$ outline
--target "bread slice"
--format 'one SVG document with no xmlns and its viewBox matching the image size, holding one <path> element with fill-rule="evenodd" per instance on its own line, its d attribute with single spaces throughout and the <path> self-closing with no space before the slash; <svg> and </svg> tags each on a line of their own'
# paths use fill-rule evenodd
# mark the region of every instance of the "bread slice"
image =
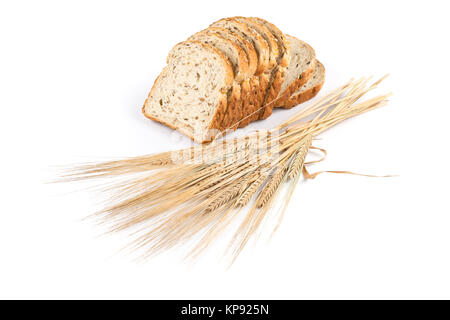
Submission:
<svg viewBox="0 0 450 320">
<path fill-rule="evenodd" d="M 290 62 L 291 58 L 291 53 L 290 44 L 288 40 L 282 32 L 276 26 L 269 22 L 265 20 L 260 18 L 255 17 L 251 19 L 266 27 L 274 36 L 277 40 L 278 50 L 278 60 L 277 58 L 278 66 L 272 72 L 268 88 L 263 101 L 264 108 L 262 109 L 260 114 L 259 119 L 265 119 L 271 115 L 276 99 L 279 95 L 281 91 L 281 87 L 284 82 L 285 73 L 286 69 Z"/>
<path fill-rule="evenodd" d="M 243 109 L 244 115 L 239 122 L 239 127 L 243 127 L 247 125 L 258 118 L 258 111 L 262 105 L 265 93 L 268 87 L 270 79 L 270 76 L 265 72 L 268 68 L 270 51 L 267 41 L 257 32 L 235 18 L 225 18 L 211 24 L 212 27 L 220 27 L 225 28 L 249 41 L 254 47 L 258 55 L 258 66 L 254 76 L 250 80 L 250 85 L 251 93 L 247 99 L 245 99 Z"/>
<path fill-rule="evenodd" d="M 235 111 L 228 115 L 229 122 L 226 127 L 234 131 L 238 126 L 241 119 L 245 117 L 245 105 L 251 98 L 251 88 L 250 81 L 257 70 L 258 62 L 258 58 L 254 46 L 248 41 L 237 34 L 227 29 L 219 27 L 209 27 L 201 31 L 198 33 L 209 34 L 217 34 L 233 42 L 242 48 L 246 53 L 248 60 L 248 71 L 246 79 L 241 82 L 241 101 L 236 101 L 234 105 L 231 103 L 231 109 Z"/>
<path fill-rule="evenodd" d="M 315 54 L 314 49 L 306 43 L 292 36 L 286 35 L 286 37 L 290 43 L 291 49 L 291 59 L 285 73 L 285 78 L 281 86 L 279 95 L 274 102 L 274 106 L 279 107 L 283 106 L 285 100 L 289 99 L 289 97 L 306 83 L 314 72 Z"/>
<path fill-rule="evenodd" d="M 322 87 L 325 80 L 325 69 L 322 63 L 317 60 L 315 62 L 315 69 L 313 74 L 309 80 L 299 89 L 290 96 L 284 103 L 282 107 L 290 109 L 292 107 L 311 99 L 316 96 Z"/>
<path fill-rule="evenodd" d="M 234 76 L 231 64 L 224 54 L 211 45 L 195 41 L 186 41 L 176 45 L 170 52 L 167 59 L 168 64 L 162 71 L 156 80 L 142 109 L 145 116 L 151 119 L 162 123 L 183 133 L 199 143 L 211 141 L 218 131 L 213 129 L 221 130 L 221 119 L 227 104 L 227 96 L 234 81 Z"/>
<path fill-rule="evenodd" d="M 232 41 L 227 39 L 216 33 L 205 33 L 199 32 L 188 38 L 188 40 L 198 41 L 209 44 L 215 47 L 223 53 L 230 61 L 232 65 L 236 81 L 240 82 L 248 76 L 248 60 L 247 56 L 245 52 L 242 48 Z"/>
<path fill-rule="evenodd" d="M 244 50 L 234 42 L 223 37 L 217 33 L 200 32 L 190 37 L 188 40 L 194 40 L 209 44 L 221 51 L 230 61 L 233 68 L 235 80 L 231 92 L 228 97 L 227 107 L 221 120 L 221 125 L 225 128 L 232 126 L 237 121 L 236 119 L 242 112 L 242 106 L 243 98 L 248 95 L 247 91 L 249 90 L 248 67 L 248 61 L 247 56 Z"/>
</svg>

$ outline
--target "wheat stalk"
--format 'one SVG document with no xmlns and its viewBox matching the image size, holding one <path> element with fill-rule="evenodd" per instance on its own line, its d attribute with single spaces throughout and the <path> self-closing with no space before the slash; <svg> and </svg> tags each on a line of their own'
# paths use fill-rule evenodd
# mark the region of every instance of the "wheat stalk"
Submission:
<svg viewBox="0 0 450 320">
<path fill-rule="evenodd" d="M 201 233 L 205 234 L 190 253 L 195 256 L 208 247 L 211 242 L 245 210 L 245 216 L 229 245 L 234 245 L 233 262 L 259 228 L 276 201 L 283 182 L 290 183 L 276 229 L 279 224 L 301 174 L 313 137 L 347 119 L 385 105 L 389 95 L 381 95 L 362 102 L 358 102 L 365 94 L 376 88 L 384 78 L 369 85 L 369 79 L 364 79 L 352 80 L 300 110 L 284 123 L 269 131 L 256 131 L 240 138 L 219 140 L 207 145 L 197 146 L 174 151 L 100 163 L 89 163 L 73 167 L 62 175 L 60 181 L 73 181 L 106 178 L 121 179 L 117 182 L 104 188 L 109 196 L 106 207 L 92 216 L 109 225 L 112 232 L 140 227 L 129 248 L 145 250 L 144 258 L 183 243 Z M 247 205 L 255 198 L 254 204 L 247 210 Z"/>
</svg>

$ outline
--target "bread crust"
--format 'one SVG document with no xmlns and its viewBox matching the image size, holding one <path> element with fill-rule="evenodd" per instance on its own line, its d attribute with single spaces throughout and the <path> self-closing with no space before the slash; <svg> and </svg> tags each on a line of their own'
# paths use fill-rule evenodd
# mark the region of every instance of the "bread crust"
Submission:
<svg viewBox="0 0 450 320">
<path fill-rule="evenodd" d="M 264 108 L 262 108 L 258 116 L 259 119 L 262 120 L 268 118 L 272 114 L 275 103 L 274 97 L 278 96 L 278 94 L 281 88 L 282 82 L 283 84 L 284 78 L 283 71 L 279 68 L 274 74 L 270 84 L 269 83 L 264 101 Z"/>
<path fill-rule="evenodd" d="M 325 79 L 325 69 L 323 65 L 318 61 L 316 61 L 316 67 L 318 68 L 322 68 L 324 69 L 323 76 L 320 82 L 318 83 L 314 86 L 306 90 L 302 91 L 299 93 L 292 95 L 287 99 L 285 100 L 283 106 L 282 104 L 282 108 L 289 109 L 299 104 L 314 98 L 321 89 L 324 83 Z"/>
<path fill-rule="evenodd" d="M 294 97 L 292 97 L 286 101 L 282 108 L 289 109 L 302 103 L 314 98 L 321 89 L 323 85 L 323 81 L 315 86 L 310 88 L 310 89 L 304 91 Z"/>
<path fill-rule="evenodd" d="M 272 110 L 274 106 L 276 107 L 285 108 L 283 107 L 286 101 L 290 99 L 291 95 L 292 95 L 297 91 L 305 84 L 307 83 L 313 74 L 315 69 L 315 64 L 311 62 L 311 67 L 306 70 L 300 75 L 298 79 L 295 79 L 273 103 Z"/>
<path fill-rule="evenodd" d="M 282 107 L 284 105 L 285 101 L 289 99 L 291 95 L 300 89 L 310 78 L 314 72 L 315 68 L 315 58 L 313 58 L 308 69 L 303 72 L 298 78 L 291 82 L 288 86 L 283 92 L 279 92 L 278 97 L 274 100 L 272 108 L 277 107 Z M 298 40 L 304 45 L 309 48 L 315 57 L 315 51 L 310 45 L 303 41 Z M 290 37 L 297 39 L 291 35 Z"/>
<path fill-rule="evenodd" d="M 249 98 L 248 102 L 245 106 L 244 111 L 244 116 L 241 121 L 239 125 L 240 128 L 244 127 L 249 124 L 259 119 L 260 112 L 263 107 L 264 109 L 263 103 L 265 94 L 268 88 L 269 84 L 269 80 L 270 75 L 266 73 L 265 74 L 261 74 L 252 78 L 252 92 Z"/>
<path fill-rule="evenodd" d="M 246 126 L 250 123 L 258 119 L 259 112 L 256 112 L 260 107 L 262 99 L 262 88 L 267 85 L 261 84 L 267 82 L 262 75 L 250 77 L 249 81 L 241 82 L 241 92 L 240 99 L 235 98 L 234 100 L 233 108 L 234 112 L 230 112 L 226 121 L 225 120 L 222 124 L 223 129 L 235 130 Z"/>
<path fill-rule="evenodd" d="M 220 124 L 220 130 L 222 131 L 228 129 L 232 129 L 236 118 L 240 116 L 242 107 L 243 98 L 246 93 L 242 84 L 234 83 L 230 94 L 228 97 L 228 105 L 225 112 L 224 116 Z"/>
</svg>

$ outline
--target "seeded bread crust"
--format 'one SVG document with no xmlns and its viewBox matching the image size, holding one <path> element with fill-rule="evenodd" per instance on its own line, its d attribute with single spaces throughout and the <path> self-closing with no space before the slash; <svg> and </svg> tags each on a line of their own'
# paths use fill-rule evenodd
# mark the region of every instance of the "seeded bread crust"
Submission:
<svg viewBox="0 0 450 320">
<path fill-rule="evenodd" d="M 225 86 L 229 88 L 227 91 L 222 92 L 219 102 L 208 128 L 211 131 L 217 130 L 222 131 L 223 129 L 222 122 L 227 106 L 228 96 L 232 89 L 231 90 L 234 80 L 234 75 L 232 65 L 226 56 L 219 50 L 211 45 L 196 41 L 184 41 L 173 47 L 176 48 L 177 46 L 192 43 L 197 44 L 218 56 L 219 60 L 223 64 L 226 74 Z M 145 117 L 163 124 L 171 128 L 179 131 L 193 140 L 199 143 L 206 143 L 214 140 L 214 134 L 209 134 L 205 136 L 198 137 L 191 132 L 181 127 L 177 127 L 158 118 L 152 116 L 146 112 L 146 106 L 159 80 L 161 75 L 164 71 L 164 68 L 160 75 L 156 79 L 142 108 L 142 111 Z M 172 48 L 167 58 L 167 62 L 169 63 L 172 57 L 171 58 Z"/>
<path fill-rule="evenodd" d="M 314 81 L 316 83 L 310 86 L 308 82 L 301 88 L 289 97 L 284 103 L 282 107 L 288 109 L 289 109 L 299 104 L 314 98 L 321 89 L 325 80 L 325 69 L 323 65 L 320 61 L 316 60 L 315 64 L 316 68 L 315 76 L 317 72 L 318 79 L 312 78 L 309 80 L 310 82 Z"/>
<path fill-rule="evenodd" d="M 259 115 L 259 119 L 265 119 L 269 117 L 272 113 L 273 107 L 274 109 L 276 99 L 279 95 L 284 78 L 286 69 L 289 64 L 290 60 L 290 47 L 289 42 L 284 35 L 276 26 L 269 22 L 261 18 L 253 17 L 252 20 L 266 27 L 274 36 L 277 39 L 278 51 L 279 54 L 277 59 L 278 65 L 272 72 L 269 82 L 268 89 L 266 92 L 263 102 L 264 108 L 262 108 Z"/>
</svg>

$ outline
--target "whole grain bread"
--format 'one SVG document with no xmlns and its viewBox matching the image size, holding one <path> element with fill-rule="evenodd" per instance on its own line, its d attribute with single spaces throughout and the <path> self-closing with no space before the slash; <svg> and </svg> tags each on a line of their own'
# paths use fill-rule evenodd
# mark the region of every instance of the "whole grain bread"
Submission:
<svg viewBox="0 0 450 320">
<path fill-rule="evenodd" d="M 143 107 L 145 116 L 180 131 L 198 142 L 207 142 L 212 140 L 219 132 L 223 134 L 228 128 L 234 130 L 239 127 L 243 127 L 256 120 L 267 118 L 272 112 L 273 107 L 289 108 L 315 96 L 323 84 L 325 72 L 319 61 L 315 70 L 315 52 L 310 46 L 294 37 L 283 34 L 276 26 L 265 20 L 258 18 L 248 18 L 237 16 L 219 20 L 207 28 L 191 36 L 188 40 L 178 44 L 169 53 L 166 66 L 156 80 Z"/>
<path fill-rule="evenodd" d="M 186 41 L 176 45 L 170 52 L 167 59 L 168 64 L 162 71 L 156 80 L 143 107 L 143 112 L 146 117 L 164 124 L 179 131 L 200 143 L 213 140 L 217 130 L 222 130 L 221 119 L 227 105 L 227 97 L 234 81 L 233 69 L 227 57 L 215 47 L 198 41 Z"/>
</svg>

